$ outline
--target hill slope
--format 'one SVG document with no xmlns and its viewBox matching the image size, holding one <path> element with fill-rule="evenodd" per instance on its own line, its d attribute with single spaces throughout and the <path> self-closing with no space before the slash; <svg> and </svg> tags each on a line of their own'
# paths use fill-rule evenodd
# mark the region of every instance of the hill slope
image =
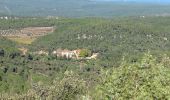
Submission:
<svg viewBox="0 0 170 100">
<path fill-rule="evenodd" d="M 114 60 L 118 58 L 121 58 L 122 55 L 130 54 L 132 56 L 146 52 L 149 50 L 155 52 L 168 52 L 170 49 L 170 43 L 169 39 L 170 35 L 169 32 L 170 26 L 167 24 L 170 22 L 170 18 L 168 17 L 149 17 L 147 18 L 135 18 L 113 19 L 69 19 L 71 20 L 67 22 L 66 21 L 65 26 L 61 27 L 54 32 L 54 33 L 41 38 L 36 41 L 32 44 L 32 48 L 35 50 L 44 49 L 52 51 L 53 50 L 57 48 L 69 49 L 86 48 L 87 48 L 96 52 L 100 52 L 103 56 L 105 60 L 107 59 Z"/>
</svg>

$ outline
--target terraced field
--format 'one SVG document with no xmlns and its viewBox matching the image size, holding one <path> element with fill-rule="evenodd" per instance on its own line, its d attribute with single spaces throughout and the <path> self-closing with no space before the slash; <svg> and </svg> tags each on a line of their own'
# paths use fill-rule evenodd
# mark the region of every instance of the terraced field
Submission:
<svg viewBox="0 0 170 100">
<path fill-rule="evenodd" d="M 1 30 L 0 31 L 0 35 L 1 35 L 8 38 L 13 41 L 23 44 L 30 44 L 39 37 L 47 35 L 48 33 L 52 33 L 54 30 L 54 28 L 52 27 L 26 27 L 28 28 L 17 29 Z"/>
</svg>

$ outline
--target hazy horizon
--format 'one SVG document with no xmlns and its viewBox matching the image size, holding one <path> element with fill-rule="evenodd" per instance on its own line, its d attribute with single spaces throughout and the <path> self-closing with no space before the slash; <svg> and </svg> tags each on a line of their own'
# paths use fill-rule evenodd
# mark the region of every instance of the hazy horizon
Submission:
<svg viewBox="0 0 170 100">
<path fill-rule="evenodd" d="M 166 3 L 164 2 L 168 3 L 166 2 L 170 3 L 170 1 L 168 0 L 90 0 L 93 1 L 113 1 L 111 2 L 115 1 L 126 2 L 146 2 L 159 3 Z"/>
<path fill-rule="evenodd" d="M 0 1 L 0 16 L 6 15 L 23 16 L 53 16 L 72 17 L 102 17 L 125 16 L 140 16 L 144 15 L 161 16 L 170 15 L 170 8 L 169 3 L 170 1 L 166 0 L 66 0 L 68 1 L 62 0 L 14 0 L 16 1 L 8 0 L 3 0 L 5 1 Z"/>
</svg>

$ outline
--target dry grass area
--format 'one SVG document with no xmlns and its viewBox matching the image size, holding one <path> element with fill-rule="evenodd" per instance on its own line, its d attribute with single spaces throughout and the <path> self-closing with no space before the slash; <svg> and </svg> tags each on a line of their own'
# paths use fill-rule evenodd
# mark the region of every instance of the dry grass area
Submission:
<svg viewBox="0 0 170 100">
<path fill-rule="evenodd" d="M 49 33 L 53 32 L 54 30 L 54 28 L 52 27 L 26 27 L 28 28 L 24 28 L 19 30 L 9 29 L 11 30 L 0 30 L 0 34 L 3 36 L 8 38 L 13 41 L 23 44 L 30 44 L 39 37 L 46 35 Z"/>
<path fill-rule="evenodd" d="M 36 38 L 26 37 L 21 37 L 23 38 L 19 37 L 6 37 L 9 38 L 11 40 L 21 44 L 31 44 L 35 39 L 36 41 Z"/>
</svg>

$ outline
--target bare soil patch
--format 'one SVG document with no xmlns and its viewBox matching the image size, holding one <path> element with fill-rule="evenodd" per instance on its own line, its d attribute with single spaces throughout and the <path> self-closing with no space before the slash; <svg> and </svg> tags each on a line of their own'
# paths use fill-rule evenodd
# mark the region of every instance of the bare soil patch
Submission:
<svg viewBox="0 0 170 100">
<path fill-rule="evenodd" d="M 0 30 L 0 35 L 8 38 L 19 43 L 26 44 L 30 44 L 39 37 L 46 35 L 53 32 L 54 31 L 54 27 L 26 27 L 28 28 L 16 29 L 18 30 L 14 29 L 4 30 Z"/>
</svg>

